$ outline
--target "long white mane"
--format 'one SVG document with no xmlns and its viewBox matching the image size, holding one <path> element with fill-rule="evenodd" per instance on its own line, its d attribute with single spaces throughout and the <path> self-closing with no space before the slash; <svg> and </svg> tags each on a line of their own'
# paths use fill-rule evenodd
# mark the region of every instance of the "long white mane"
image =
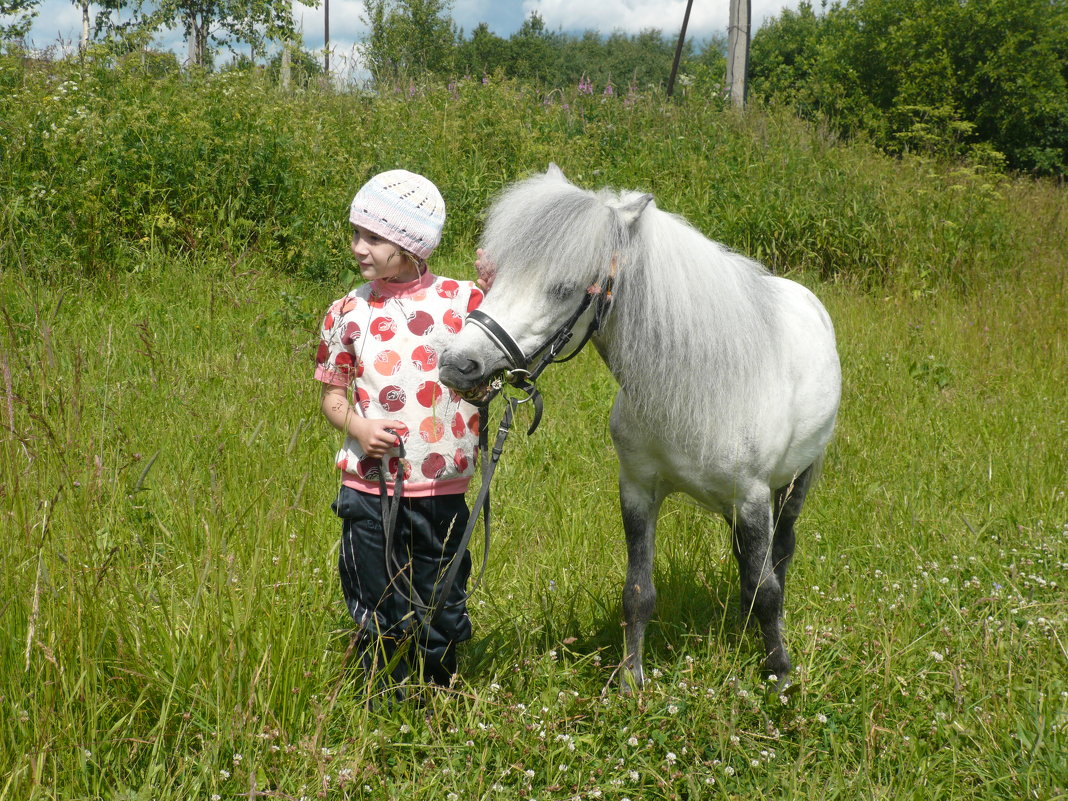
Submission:
<svg viewBox="0 0 1068 801">
<path fill-rule="evenodd" d="M 558 170 L 515 183 L 492 204 L 481 244 L 498 264 L 497 288 L 506 297 L 560 297 L 606 278 L 618 253 L 615 300 L 601 344 L 608 364 L 642 417 L 676 436 L 718 428 L 718 438 L 736 436 L 739 422 L 769 390 L 764 380 L 775 365 L 776 317 L 765 267 L 706 238 L 681 217 L 658 209 L 649 197 L 636 192 L 586 191 L 566 181 Z"/>
</svg>

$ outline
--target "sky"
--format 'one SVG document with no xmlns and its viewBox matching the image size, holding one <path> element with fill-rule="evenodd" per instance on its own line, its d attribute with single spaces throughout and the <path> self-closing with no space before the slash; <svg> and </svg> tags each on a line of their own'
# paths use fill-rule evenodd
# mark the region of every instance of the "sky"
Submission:
<svg viewBox="0 0 1068 801">
<path fill-rule="evenodd" d="M 549 30 L 577 33 L 592 29 L 605 35 L 618 30 L 631 34 L 653 27 L 672 37 L 676 36 L 685 15 L 686 0 L 453 0 L 449 11 L 454 23 L 468 35 L 481 22 L 486 22 L 492 31 L 505 39 L 515 32 L 533 11 L 539 13 Z M 58 43 L 77 43 L 81 26 L 80 7 L 70 0 L 43 0 L 29 39 L 32 47 L 43 48 Z M 330 0 L 330 28 L 334 53 L 341 59 L 355 60 L 353 46 L 363 38 L 366 28 L 362 20 L 363 0 Z M 687 31 L 687 39 L 700 40 L 715 34 L 726 35 L 729 0 L 694 0 Z M 319 8 L 311 8 L 294 1 L 294 17 L 303 34 L 305 49 L 318 52 L 323 47 L 324 9 L 320 0 Z M 754 32 L 765 19 L 776 16 L 783 7 L 797 8 L 800 0 L 751 0 Z M 178 31 L 160 38 L 159 46 L 186 55 L 186 48 Z M 91 14 L 95 17 L 95 7 L 91 5 Z"/>
</svg>

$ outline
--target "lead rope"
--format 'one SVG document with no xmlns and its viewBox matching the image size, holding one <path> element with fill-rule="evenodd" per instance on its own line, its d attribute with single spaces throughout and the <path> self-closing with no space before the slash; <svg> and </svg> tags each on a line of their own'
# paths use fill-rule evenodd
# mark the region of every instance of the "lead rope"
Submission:
<svg viewBox="0 0 1068 801">
<path fill-rule="evenodd" d="M 398 466 L 392 499 L 388 496 L 386 476 L 388 472 L 386 457 L 381 460 L 379 482 L 381 500 L 386 568 L 391 582 L 396 584 L 395 591 L 413 609 L 425 616 L 428 623 L 434 623 L 444 610 L 461 607 L 476 592 L 482 581 L 488 564 L 491 524 L 490 489 L 492 478 L 509 434 L 517 407 L 522 401 L 509 397 L 492 449 L 489 449 L 487 420 L 489 404 L 479 405 L 480 432 L 478 437 L 481 466 L 481 487 L 472 508 L 468 523 L 461 536 L 456 551 L 440 583 L 436 581 L 430 601 L 423 601 L 410 578 L 404 579 L 405 567 L 398 558 L 393 546 L 397 517 L 403 493 L 403 465 Z M 463 560 L 481 512 L 485 537 L 482 563 L 470 590 L 454 601 L 447 600 L 456 582 Z M 400 457 L 404 458 L 403 442 L 399 445 Z"/>
<path fill-rule="evenodd" d="M 479 442 L 481 486 L 455 553 L 439 585 L 436 581 L 429 604 L 421 599 L 410 577 L 405 583 L 402 579 L 405 569 L 394 552 L 393 542 L 404 486 L 404 463 L 399 461 L 392 500 L 387 491 L 388 460 L 384 456 L 380 461 L 379 484 L 383 522 L 385 567 L 392 583 L 397 582 L 395 590 L 412 609 L 422 613 L 432 625 L 445 609 L 458 608 L 465 604 L 481 585 L 488 564 L 491 530 L 490 485 L 518 408 L 523 403 L 531 402 L 535 413 L 527 434 L 533 434 L 542 419 L 543 402 L 535 381 L 551 363 L 569 361 L 577 355 L 601 326 L 613 298 L 614 281 L 618 266 L 618 254 L 614 254 L 605 282 L 590 287 L 579 307 L 541 350 L 545 351 L 537 366 L 529 371 L 518 366 L 508 373 L 507 383 L 527 394 L 525 398 L 505 397 L 506 404 L 492 450 L 488 445 L 488 416 L 490 400 L 500 392 L 500 383 L 478 404 L 480 425 Z M 481 511 L 483 519 L 484 547 L 482 563 L 470 590 L 453 602 L 447 601 L 455 584 Z M 590 305 L 594 305 L 594 319 L 576 348 L 564 359 L 557 358 L 573 336 L 574 325 Z M 515 361 L 515 352 L 521 354 L 511 337 L 490 318 L 479 326 Z M 403 461 L 405 454 L 403 444 L 398 438 L 399 457 Z M 401 588 L 407 583 L 407 593 Z"/>
</svg>

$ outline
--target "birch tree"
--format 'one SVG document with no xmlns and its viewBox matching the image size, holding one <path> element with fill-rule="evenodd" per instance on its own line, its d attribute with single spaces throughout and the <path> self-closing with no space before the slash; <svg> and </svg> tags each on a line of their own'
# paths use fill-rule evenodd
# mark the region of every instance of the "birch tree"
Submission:
<svg viewBox="0 0 1068 801">
<path fill-rule="evenodd" d="M 426 74 L 447 72 L 451 64 L 457 37 L 448 10 L 448 0 L 366 0 L 364 21 L 370 30 L 361 49 L 366 64 L 375 82 L 380 85 L 389 85 Z"/>
<path fill-rule="evenodd" d="M 189 59 L 192 64 L 205 66 L 211 43 L 223 44 L 233 40 L 248 44 L 255 55 L 262 55 L 268 41 L 287 41 L 296 36 L 290 0 L 163 0 L 158 4 L 157 17 L 164 27 L 182 25 L 189 47 Z M 302 4 L 312 6 L 318 4 L 313 0 L 301 0 Z"/>
<path fill-rule="evenodd" d="M 100 6 L 96 29 L 125 40 L 134 32 L 142 38 L 176 27 L 183 29 L 188 45 L 189 63 L 199 66 L 210 66 L 211 45 L 230 45 L 237 42 L 248 45 L 256 56 L 262 56 L 269 41 L 291 41 L 296 35 L 290 0 L 97 0 L 94 4 Z M 315 6 L 318 0 L 298 0 L 302 5 Z M 129 17 L 120 23 L 117 18 L 120 11 Z M 19 2 L 19 0 L 0 0 L 0 2 Z"/>
</svg>

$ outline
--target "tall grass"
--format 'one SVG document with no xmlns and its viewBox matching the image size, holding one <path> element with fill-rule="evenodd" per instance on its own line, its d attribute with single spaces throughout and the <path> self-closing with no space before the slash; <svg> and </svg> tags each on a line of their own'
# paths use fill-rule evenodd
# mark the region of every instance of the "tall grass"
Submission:
<svg viewBox="0 0 1068 801">
<path fill-rule="evenodd" d="M 0 799 L 421 798 L 1063 798 L 1068 790 L 1068 602 L 1068 470 L 1065 191 L 1047 185 L 950 177 L 925 164 L 885 161 L 863 149 L 844 149 L 785 118 L 742 118 L 651 101 L 543 108 L 516 87 L 468 86 L 391 99 L 256 93 L 239 76 L 197 81 L 165 75 L 161 86 L 103 72 L 116 88 L 91 116 L 112 129 L 75 157 L 71 139 L 53 153 L 6 139 L 0 341 Z M 658 540 L 659 613 L 646 650 L 652 685 L 630 697 L 613 689 L 622 640 L 618 597 L 625 564 L 606 418 L 614 383 L 591 351 L 542 378 L 548 416 L 534 438 L 512 437 L 494 487 L 498 520 L 486 582 L 471 605 L 476 637 L 464 647 L 458 685 L 391 708 L 373 704 L 349 653 L 349 628 L 335 573 L 338 526 L 328 507 L 336 487 L 334 434 L 319 417 L 311 371 L 317 316 L 342 290 L 345 203 L 364 173 L 401 163 L 436 175 L 453 210 L 436 270 L 466 277 L 481 204 L 499 184 L 552 158 L 583 183 L 653 187 L 662 207 L 683 211 L 714 237 L 768 258 L 816 289 L 836 320 L 846 386 L 839 429 L 802 520 L 788 591 L 787 639 L 798 667 L 797 692 L 781 699 L 759 677 L 759 646 L 738 626 L 737 584 L 725 527 L 680 497 L 667 503 Z M 271 157 L 257 163 L 259 189 L 241 195 L 240 142 L 283 141 L 293 186 L 283 185 Z M 50 131 L 44 95 L 24 95 L 20 104 L 3 99 L 5 132 Z M 131 151 L 153 125 L 159 133 L 142 163 L 113 146 L 121 133 Z M 69 77 L 22 72 L 19 92 Z M 145 221 L 154 207 L 171 215 L 173 230 Z M 84 167 L 84 195 L 61 184 Z M 92 207 L 108 226 L 91 226 L 77 214 Z M 152 196 L 160 205 L 138 211 L 134 199 Z M 447 161 L 438 137 L 460 148 Z M 46 195 L 26 195 L 29 174 Z"/>
<path fill-rule="evenodd" d="M 346 266 L 334 243 L 343 225 L 346 200 L 371 173 L 400 164 L 429 175 L 442 186 L 450 211 L 444 252 L 467 252 L 477 237 L 480 211 L 501 186 L 555 160 L 577 181 L 654 191 L 662 208 L 683 213 L 708 233 L 784 271 L 803 270 L 871 285 L 903 280 L 918 288 L 968 285 L 995 273 L 1012 254 L 1014 215 L 1002 178 L 910 159 L 891 161 L 862 146 L 842 148 L 828 132 L 807 127 L 785 112 L 739 117 L 698 96 L 675 102 L 644 93 L 539 92 L 516 84 L 465 80 L 385 96 L 311 89 L 285 94 L 257 74 L 190 75 L 176 71 L 147 76 L 136 60 L 120 65 L 57 63 L 47 69 L 0 57 L 2 151 L 0 224 L 3 261 L 46 276 L 74 268 L 89 275 L 139 268 L 154 252 L 243 260 L 256 255 L 287 271 L 323 279 Z"/>
</svg>

